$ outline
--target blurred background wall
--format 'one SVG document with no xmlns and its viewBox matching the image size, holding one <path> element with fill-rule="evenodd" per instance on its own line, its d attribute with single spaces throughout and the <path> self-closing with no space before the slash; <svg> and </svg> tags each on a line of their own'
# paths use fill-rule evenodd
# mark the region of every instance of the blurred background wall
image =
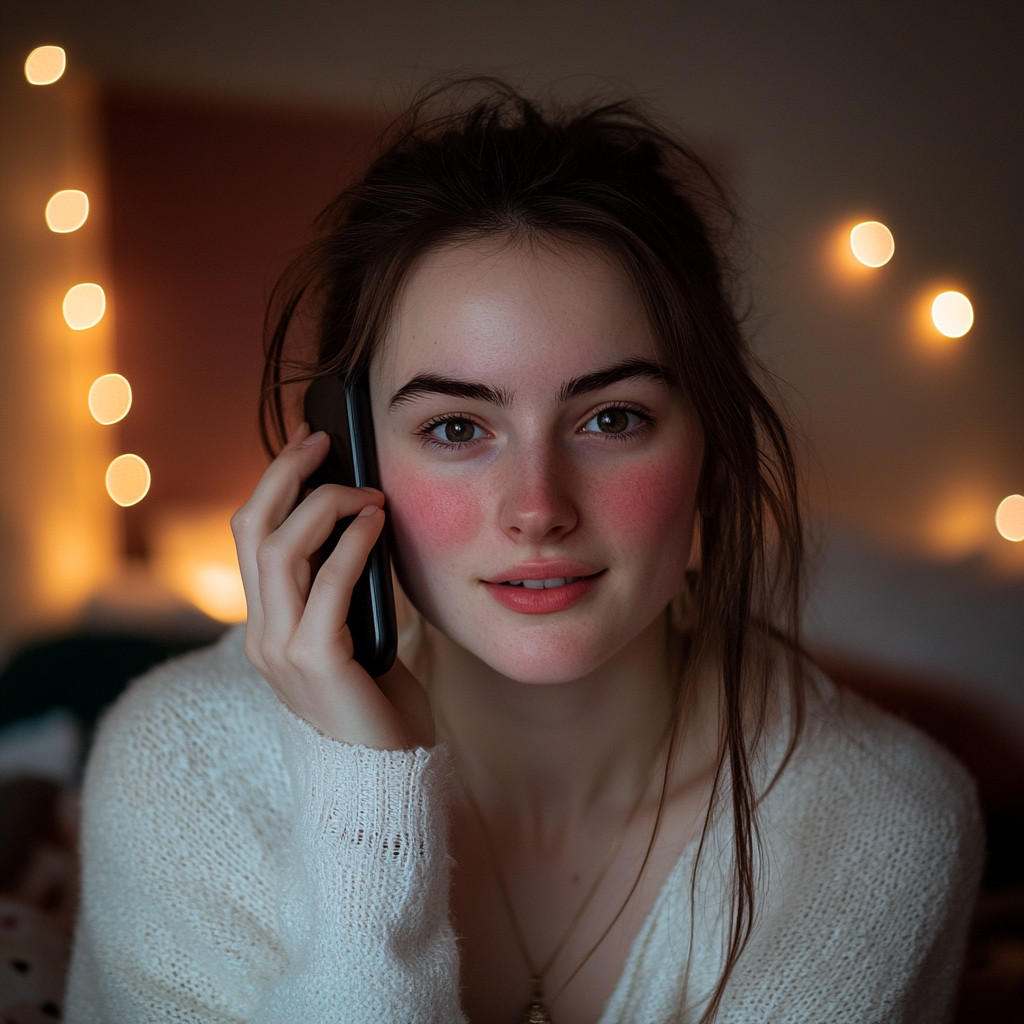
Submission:
<svg viewBox="0 0 1024 1024">
<path fill-rule="evenodd" d="M 2 221 L 0 487 L 0 645 L 67 625 L 99 606 L 188 599 L 224 619 L 238 614 L 225 517 L 248 493 L 264 465 L 255 430 L 263 304 L 275 278 L 323 205 L 367 158 L 377 125 L 434 72 L 484 71 L 560 96 L 640 94 L 708 151 L 723 155 L 748 224 L 743 251 L 751 336 L 803 432 L 816 578 L 807 617 L 811 638 L 834 656 L 971 692 L 1024 720 L 1024 545 L 1001 538 L 993 521 L 998 501 L 1024 489 L 1024 298 L 1020 283 L 1024 230 L 1024 7 L 1009 3 L 591 3 L 233 2 L 5 2 L 0 8 Z M 117 453 L 138 453 L 153 471 L 151 492 L 137 504 L 121 510 L 103 492 L 103 466 Z M 121 423 L 100 428 L 85 410 L 86 377 L 116 371 L 130 379 L 135 403 Z M 71 333 L 56 315 L 63 290 L 78 281 L 101 281 L 109 298 L 108 314 L 96 328 Z M 977 320 L 965 337 L 948 341 L 921 321 L 921 305 L 950 287 L 969 295 Z M 842 246 L 852 223 L 882 220 L 895 234 L 895 257 L 878 271 L 855 266 Z M 60 187 L 95 191 L 91 219 L 74 235 L 53 236 L 41 220 L 46 198 Z M 45 43 L 65 47 L 69 71 L 54 86 L 30 87 L 21 70 L 28 51 Z M 45 559 L 66 569 L 58 600 L 40 590 Z M 47 524 L 58 510 L 80 527 L 74 545 Z"/>
</svg>

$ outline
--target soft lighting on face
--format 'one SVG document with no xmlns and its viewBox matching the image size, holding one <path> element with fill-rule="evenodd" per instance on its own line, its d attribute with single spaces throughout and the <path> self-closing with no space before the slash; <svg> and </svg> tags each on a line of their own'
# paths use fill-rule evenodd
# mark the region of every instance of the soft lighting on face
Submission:
<svg viewBox="0 0 1024 1024">
<path fill-rule="evenodd" d="M 995 517 L 996 527 L 1001 536 L 1010 541 L 1017 542 L 1024 541 L 1024 496 L 1016 493 L 1003 499 L 997 508 Z"/>
<path fill-rule="evenodd" d="M 151 541 L 157 573 L 165 584 L 208 615 L 223 622 L 238 622 L 246 619 L 246 602 L 229 520 L 232 509 L 193 508 L 164 513 L 158 521 Z"/>
<path fill-rule="evenodd" d="M 24 67 L 25 75 L 28 82 L 34 85 L 49 85 L 60 79 L 66 69 L 66 53 L 60 46 L 46 45 L 35 48 L 27 57 Z"/>
<path fill-rule="evenodd" d="M 150 490 L 151 478 L 149 467 L 143 459 L 133 454 L 125 454 L 117 457 L 108 466 L 105 479 L 107 492 L 114 502 L 124 507 L 132 506 L 142 500 Z"/>
<path fill-rule="evenodd" d="M 895 248 L 893 235 L 885 225 L 877 221 L 867 221 L 855 225 L 850 234 L 850 248 L 858 261 L 868 267 L 877 268 L 883 266 L 891 260 Z"/>
<path fill-rule="evenodd" d="M 973 308 L 968 298 L 958 291 L 945 291 L 936 296 L 932 303 L 931 310 L 932 321 L 939 332 L 949 338 L 959 338 L 966 334 L 972 327 L 974 320 Z"/>
<path fill-rule="evenodd" d="M 45 210 L 46 223 L 51 230 L 57 233 L 68 233 L 78 230 L 86 221 L 89 211 L 89 201 L 86 193 L 79 190 L 63 190 L 54 194 L 47 203 Z"/>
<path fill-rule="evenodd" d="M 83 283 L 74 286 L 67 292 L 63 301 L 63 314 L 68 326 L 75 330 L 83 330 L 95 326 L 104 316 L 106 305 L 106 298 L 101 286 L 94 283 Z"/>
<path fill-rule="evenodd" d="M 91 414 L 101 424 L 108 425 L 118 422 L 126 416 L 132 405 L 132 389 L 126 378 L 117 373 L 104 375 L 96 379 L 89 390 L 88 403 Z"/>
</svg>

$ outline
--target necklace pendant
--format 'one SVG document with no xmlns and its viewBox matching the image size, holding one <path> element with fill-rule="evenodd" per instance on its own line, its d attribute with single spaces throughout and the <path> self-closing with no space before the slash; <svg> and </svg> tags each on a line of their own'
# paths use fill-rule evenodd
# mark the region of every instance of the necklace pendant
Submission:
<svg viewBox="0 0 1024 1024">
<path fill-rule="evenodd" d="M 527 1005 L 521 1018 L 521 1024 L 553 1024 L 552 1019 L 547 1008 L 543 1002 L 538 999 L 534 999 Z"/>
</svg>

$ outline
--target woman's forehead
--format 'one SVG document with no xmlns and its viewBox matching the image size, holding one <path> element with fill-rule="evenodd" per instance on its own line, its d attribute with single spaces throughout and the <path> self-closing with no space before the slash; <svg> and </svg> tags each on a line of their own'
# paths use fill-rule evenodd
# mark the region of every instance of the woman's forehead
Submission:
<svg viewBox="0 0 1024 1024">
<path fill-rule="evenodd" d="M 391 380 L 426 372 L 498 377 L 506 388 L 546 374 L 551 384 L 627 359 L 656 359 L 655 346 L 641 302 L 629 278 L 616 262 L 598 249 L 552 242 L 541 245 L 509 242 L 499 246 L 491 238 L 430 252 L 413 267 L 401 292 L 378 359 L 378 373 Z"/>
</svg>

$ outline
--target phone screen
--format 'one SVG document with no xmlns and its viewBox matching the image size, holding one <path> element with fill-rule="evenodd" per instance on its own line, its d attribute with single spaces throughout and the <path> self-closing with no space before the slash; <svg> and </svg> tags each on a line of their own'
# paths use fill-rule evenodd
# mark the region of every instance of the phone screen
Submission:
<svg viewBox="0 0 1024 1024">
<path fill-rule="evenodd" d="M 334 376 L 315 379 L 307 390 L 304 403 L 305 418 L 312 432 L 323 429 L 330 438 L 331 448 L 324 462 L 309 479 L 308 486 L 314 488 L 325 483 L 380 488 L 367 375 L 363 373 L 348 383 Z M 397 654 L 397 623 L 388 539 L 389 529 L 385 525 L 354 588 L 347 620 L 354 644 L 354 657 L 373 678 L 382 675 L 392 667 Z M 352 517 L 339 521 L 313 562 L 314 574 L 333 550 Z"/>
</svg>

